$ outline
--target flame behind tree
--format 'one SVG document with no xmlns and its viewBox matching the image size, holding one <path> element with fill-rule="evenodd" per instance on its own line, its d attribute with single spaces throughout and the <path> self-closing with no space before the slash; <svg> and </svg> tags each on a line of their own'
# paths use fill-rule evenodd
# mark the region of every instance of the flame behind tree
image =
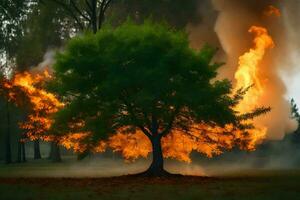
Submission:
<svg viewBox="0 0 300 200">
<path fill-rule="evenodd" d="M 63 108 L 64 104 L 60 102 L 55 95 L 43 89 L 46 82 L 52 79 L 47 69 L 46 71 L 36 73 L 34 72 L 28 72 L 18 73 L 13 76 L 12 79 L 4 79 L 1 83 L 1 93 L 5 95 L 8 100 L 14 102 L 19 107 L 26 108 L 26 112 L 29 113 L 26 120 L 24 122 L 18 123 L 21 129 L 26 130 L 22 140 L 28 139 L 33 141 L 38 140 L 50 141 L 64 146 L 68 149 L 72 149 L 76 152 L 81 152 L 84 146 L 80 143 L 89 135 L 86 133 L 81 133 L 79 132 L 75 134 L 57 133 L 59 132 L 51 129 L 53 122 L 53 115 L 59 110 Z M 75 128 L 74 124 L 69 127 L 75 132 L 76 132 Z"/>
<path fill-rule="evenodd" d="M 27 121 L 20 123 L 20 128 L 26 130 L 26 135 L 30 140 L 34 140 L 41 139 L 47 140 L 49 139 L 46 133 L 50 128 L 53 122 L 50 117 L 50 115 L 58 111 L 63 105 L 54 95 L 42 89 L 45 82 L 51 78 L 47 70 L 42 73 L 35 73 L 37 74 L 26 72 L 22 73 L 18 73 L 13 76 L 11 80 L 5 80 L 2 84 L 2 89 L 7 90 L 7 96 L 9 100 L 15 102 L 17 106 L 23 106 L 23 108 L 25 104 L 28 109 L 29 114 L 27 118 Z"/>
<path fill-rule="evenodd" d="M 249 124 L 253 123 L 253 118 L 247 114 L 240 118 L 245 126 L 250 125 L 249 129 L 246 131 L 233 126 L 232 124 L 228 124 L 224 127 L 214 126 L 207 124 L 202 124 L 194 125 L 193 130 L 191 135 L 187 134 L 183 135 L 176 130 L 166 137 L 162 139 L 162 145 L 165 158 L 172 158 L 186 162 L 191 162 L 190 154 L 193 150 L 204 154 L 209 157 L 222 153 L 222 149 L 229 149 L 233 148 L 235 144 L 239 144 L 240 147 L 245 150 L 255 150 L 256 145 L 266 137 L 267 128 L 256 124 L 255 128 Z M 259 72 L 259 66 L 265 54 L 267 49 L 275 47 L 272 39 L 268 34 L 267 30 L 262 27 L 252 26 L 248 32 L 255 34 L 254 43 L 254 47 L 239 58 L 239 66 L 235 74 L 236 83 L 234 91 L 241 100 L 233 109 L 240 113 L 250 113 L 255 110 L 262 113 L 270 109 L 264 108 L 259 109 L 260 99 L 264 93 L 264 79 Z M 117 151 L 122 153 L 126 159 L 133 160 L 139 157 L 147 157 L 151 150 L 151 145 L 141 132 L 134 134 L 119 134 L 110 139 L 110 146 Z M 142 143 L 138 141 L 147 141 Z"/>
<path fill-rule="evenodd" d="M 248 118 L 252 118 L 265 112 L 269 109 L 261 108 L 252 112 L 250 111 L 255 109 L 259 97 L 263 92 L 262 84 L 258 76 L 257 69 L 259 62 L 263 57 L 266 49 L 273 46 L 273 42 L 264 28 L 256 27 L 251 27 L 250 32 L 256 32 L 255 47 L 245 54 L 240 57 L 240 65 L 236 74 L 237 83 L 231 107 L 238 112 L 250 112 L 243 115 L 239 115 L 240 124 L 228 124 L 223 127 L 213 124 L 202 123 L 190 125 L 189 130 L 177 129 L 172 129 L 169 134 L 162 138 L 162 149 L 164 158 L 172 158 L 191 163 L 190 154 L 193 150 L 204 154 L 209 157 L 222 153 L 222 149 L 230 149 L 237 145 L 246 150 L 254 150 L 256 144 L 264 138 L 266 133 L 265 128 L 259 129 L 253 129 L 251 122 Z M 14 101 L 18 104 L 22 103 L 27 97 L 32 106 L 32 111 L 27 121 L 19 125 L 27 131 L 27 135 L 31 140 L 42 139 L 48 141 L 56 141 L 68 149 L 72 149 L 76 152 L 83 153 L 89 150 L 96 152 L 103 152 L 107 145 L 113 149 L 122 153 L 126 160 L 134 160 L 141 156 L 146 158 L 152 150 L 151 143 L 141 129 L 133 129 L 130 127 L 122 127 L 117 130 L 117 134 L 110 137 L 107 143 L 96 138 L 96 142 L 92 141 L 93 135 L 90 131 L 84 129 L 85 125 L 85 121 L 72 118 L 71 124 L 67 115 L 61 116 L 66 119 L 62 123 L 67 125 L 64 130 L 61 126 L 59 131 L 64 133 L 56 135 L 49 135 L 49 131 L 53 123 L 52 115 L 64 106 L 54 95 L 42 89 L 43 84 L 52 77 L 45 71 L 42 73 L 28 73 L 16 74 L 10 81 L 6 80 L 3 85 L 8 91 L 8 98 Z M 241 88 L 254 83 L 253 87 L 243 90 L 237 88 Z M 20 96 L 20 91 L 25 94 L 25 98 Z M 52 129 L 51 131 L 58 132 Z"/>
<path fill-rule="evenodd" d="M 252 48 L 246 53 L 239 58 L 239 66 L 235 74 L 236 84 L 237 89 L 253 85 L 253 87 L 244 95 L 243 100 L 237 107 L 236 109 L 241 112 L 246 112 L 253 109 L 257 106 L 259 102 L 259 98 L 264 94 L 264 79 L 261 75 L 259 69 L 259 65 L 262 60 L 263 59 L 267 49 L 274 47 L 274 43 L 272 39 L 268 34 L 267 30 L 262 27 L 252 26 L 249 30 L 249 32 L 255 34 L 254 44 L 254 48 Z"/>
<path fill-rule="evenodd" d="M 75 38 L 67 45 L 66 50 L 57 57 L 57 62 L 54 67 L 55 71 L 55 80 L 52 87 L 66 100 L 66 105 L 57 115 L 55 119 L 55 126 L 60 125 L 62 120 L 75 120 L 84 119 L 85 125 L 82 129 L 90 132 L 92 140 L 96 141 L 105 138 L 109 138 L 108 145 L 117 151 L 121 151 L 127 159 L 147 156 L 152 150 L 153 160 L 145 175 L 161 176 L 168 174 L 163 168 L 163 157 L 170 157 L 189 162 L 189 153 L 195 150 L 210 156 L 221 153 L 223 149 L 229 149 L 236 145 L 244 149 L 254 149 L 257 138 L 252 136 L 249 131 L 254 127 L 248 120 L 269 111 L 269 108 L 258 108 L 246 113 L 239 113 L 235 109 L 248 89 L 239 89 L 233 96 L 230 82 L 226 80 L 210 81 L 216 77 L 219 64 L 210 64 L 215 51 L 207 47 L 198 52 L 190 49 L 188 40 L 184 33 L 172 31 L 166 27 L 148 22 L 139 26 L 127 23 L 115 29 L 109 28 L 100 31 L 95 35 L 88 35 Z"/>
</svg>

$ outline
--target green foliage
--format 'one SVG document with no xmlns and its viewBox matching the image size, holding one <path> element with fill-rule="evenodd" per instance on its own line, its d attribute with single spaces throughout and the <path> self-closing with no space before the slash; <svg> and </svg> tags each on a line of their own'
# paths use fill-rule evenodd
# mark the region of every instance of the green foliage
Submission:
<svg viewBox="0 0 300 200">
<path fill-rule="evenodd" d="M 145 0 L 117 0 L 112 2 L 112 5 L 110 14 L 107 19 L 113 23 L 124 22 L 128 16 L 133 19 L 140 23 L 141 23 L 146 19 L 150 17 L 154 20 L 160 22 L 163 20 L 166 21 L 173 26 L 178 28 L 182 28 L 186 26 L 190 22 L 196 22 L 200 19 L 198 15 L 199 1 L 197 0 L 191 0 L 187 1 L 179 0 L 151 0 L 153 1 Z"/>
<path fill-rule="evenodd" d="M 300 124 L 300 118 L 299 109 L 297 105 L 298 104 L 296 104 L 294 99 L 291 99 L 291 113 L 293 118 L 297 120 L 298 124 Z"/>
<path fill-rule="evenodd" d="M 69 39 L 70 31 L 68 25 L 67 19 L 65 15 L 63 10 L 59 8 L 56 4 L 50 3 L 46 4 L 40 3 L 33 8 L 32 12 L 28 15 L 28 19 L 23 23 L 24 29 L 24 36 L 20 39 L 16 59 L 18 70 L 22 71 L 27 69 L 30 67 L 35 66 L 43 60 L 43 57 L 47 50 L 60 47 L 64 41 L 64 40 Z"/>
<path fill-rule="evenodd" d="M 54 90 L 65 100 L 66 106 L 56 117 L 56 127 L 67 125 L 66 121 L 82 120 L 86 122 L 85 130 L 92 130 L 95 139 L 103 138 L 115 133 L 120 127 L 128 127 L 128 130 L 140 129 L 149 137 L 156 135 L 164 136 L 174 129 L 188 131 L 192 124 L 201 122 L 222 125 L 229 123 L 242 126 L 239 121 L 254 117 L 268 111 L 264 107 L 253 112 L 241 116 L 232 109 L 242 98 L 244 90 L 240 90 L 235 96 L 231 98 L 231 83 L 227 80 L 212 81 L 217 75 L 216 71 L 220 65 L 211 63 L 215 50 L 206 46 L 198 52 L 190 49 L 186 33 L 175 31 L 164 25 L 155 24 L 149 21 L 139 26 L 128 22 L 114 29 L 110 27 L 104 28 L 95 35 L 88 34 L 72 39 L 66 47 L 65 51 L 57 55 L 55 67 L 55 81 L 49 86 Z"/>
<path fill-rule="evenodd" d="M 0 5 L 0 51 L 1 55 L 4 52 L 10 57 L 15 55 L 15 51 L 17 47 L 18 43 L 19 40 L 22 35 L 22 24 L 25 19 L 26 19 L 26 14 L 27 16 L 32 1 L 30 0 L 1 0 Z"/>
</svg>

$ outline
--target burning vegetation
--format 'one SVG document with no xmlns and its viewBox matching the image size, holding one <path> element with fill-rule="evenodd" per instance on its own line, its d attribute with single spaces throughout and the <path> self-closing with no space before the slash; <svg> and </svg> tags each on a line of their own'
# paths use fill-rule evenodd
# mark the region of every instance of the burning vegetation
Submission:
<svg viewBox="0 0 300 200">
<path fill-rule="evenodd" d="M 25 121 L 19 123 L 19 127 L 25 131 L 25 134 L 22 140 L 27 139 L 32 141 L 41 140 L 51 142 L 55 142 L 64 146 L 68 149 L 72 149 L 76 152 L 81 152 L 84 147 L 79 143 L 82 139 L 87 137 L 87 133 L 66 134 L 60 135 L 52 133 L 50 130 L 54 122 L 53 115 L 63 108 L 64 104 L 52 93 L 45 90 L 45 84 L 52 78 L 48 70 L 45 70 L 41 72 L 29 72 L 17 73 L 10 79 L 4 79 L 1 83 L 1 90 L 2 94 L 5 94 L 8 100 L 14 102 L 18 107 L 26 108 L 28 114 Z M 70 125 L 70 128 L 75 127 Z"/>
<path fill-rule="evenodd" d="M 267 127 L 254 124 L 255 127 L 249 128 L 246 132 L 231 124 L 227 124 L 225 127 L 213 126 L 206 124 L 194 124 L 189 133 L 185 134 L 184 132 L 176 130 L 162 139 L 162 145 L 163 153 L 165 158 L 171 158 L 186 162 L 191 162 L 190 155 L 192 151 L 196 151 L 210 157 L 221 154 L 223 149 L 231 149 L 236 145 L 240 146 L 243 150 L 254 151 L 257 144 L 261 143 L 266 137 Z M 264 83 L 265 79 L 259 72 L 260 63 L 263 59 L 267 49 L 275 47 L 272 38 L 268 34 L 267 30 L 262 27 L 252 26 L 248 31 L 254 34 L 254 47 L 239 58 L 239 66 L 235 74 L 236 83 L 234 93 L 242 93 L 243 99 L 233 108 L 240 113 L 245 113 L 253 111 L 260 106 L 260 99 L 264 92 Z M 119 133 L 110 139 L 110 145 L 114 150 L 122 153 L 126 159 L 133 160 L 139 157 L 147 157 L 152 150 L 151 144 L 143 133 L 138 132 L 134 134 Z M 243 123 L 253 123 L 253 118 L 243 121 Z M 240 90 L 244 87 L 244 91 Z"/>
<path fill-rule="evenodd" d="M 248 32 L 255 34 L 254 47 L 239 58 L 239 66 L 235 74 L 236 84 L 231 95 L 234 100 L 231 106 L 238 114 L 240 124 L 228 124 L 221 126 L 214 123 L 197 123 L 195 122 L 185 129 L 179 128 L 170 129 L 170 133 L 162 136 L 162 150 L 164 158 L 171 158 L 186 162 L 191 162 L 190 155 L 192 151 L 196 151 L 210 157 L 221 154 L 224 149 L 231 149 L 237 145 L 242 149 L 252 151 L 266 136 L 267 127 L 262 127 L 252 126 L 253 118 L 268 111 L 268 108 L 259 108 L 258 110 L 260 98 L 264 92 L 264 79 L 259 72 L 259 65 L 265 54 L 267 49 L 274 47 L 273 39 L 268 35 L 266 28 L 253 26 Z M 20 123 L 20 127 L 26 131 L 26 138 L 33 140 L 55 141 L 68 149 L 72 149 L 76 152 L 83 153 L 88 150 L 94 152 L 103 152 L 108 147 L 122 154 L 126 160 L 134 160 L 140 157 L 146 157 L 151 153 L 153 148 L 148 136 L 142 130 L 136 129 L 129 130 L 127 127 L 120 127 L 115 135 L 110 136 L 108 140 L 101 140 L 92 145 L 89 142 L 92 133 L 88 131 L 75 131 L 84 128 L 85 124 L 83 120 L 67 124 L 71 131 L 64 133 L 51 133 L 51 127 L 54 122 L 53 115 L 64 108 L 65 104 L 60 101 L 54 94 L 43 89 L 46 82 L 50 80 L 51 76 L 47 70 L 40 73 L 33 73 L 27 72 L 15 74 L 11 80 L 6 79 L 2 83 L 2 90 L 7 91 L 7 96 L 10 101 L 14 101 L 18 105 L 28 101 L 30 109 L 26 122 Z M 184 116 L 175 118 L 173 124 L 184 120 Z M 170 106 L 170 110 L 174 110 L 174 106 Z"/>
<path fill-rule="evenodd" d="M 146 173 L 152 175 L 164 175 L 163 158 L 170 158 L 189 163 L 191 154 L 194 150 L 210 158 L 238 146 L 241 150 L 252 151 L 267 137 L 269 127 L 264 123 L 259 123 L 255 118 L 270 111 L 270 107 L 264 107 L 266 101 L 268 78 L 262 65 L 268 50 L 274 48 L 275 44 L 266 27 L 258 26 L 251 26 L 248 32 L 254 35 L 253 46 L 238 58 L 238 66 L 234 73 L 233 87 L 227 80 L 217 80 L 217 70 L 221 65 L 212 62 L 215 51 L 206 47 L 197 52 L 191 49 L 185 35 L 151 22 L 138 26 L 128 22 L 115 29 L 107 28 L 94 35 L 86 35 L 77 37 L 71 41 L 64 52 L 59 53 L 52 74 L 48 71 L 16 73 L 11 79 L 4 79 L 1 84 L 1 92 L 18 106 L 26 107 L 27 119 L 18 125 L 24 130 L 26 139 L 50 141 L 81 154 L 103 152 L 108 148 L 123 155 L 126 161 L 133 161 L 141 157 L 147 158 L 151 152 L 154 160 Z M 263 11 L 264 16 L 281 16 L 280 10 L 272 5 Z M 47 91 L 45 86 L 50 80 L 57 89 Z"/>
<path fill-rule="evenodd" d="M 266 112 L 270 109 L 266 108 L 258 108 L 258 103 L 261 96 L 264 92 L 264 80 L 259 73 L 259 65 L 267 49 L 274 46 L 272 39 L 268 34 L 265 28 L 253 26 L 248 31 L 255 34 L 254 47 L 240 57 L 238 70 L 235 74 L 236 82 L 236 86 L 233 90 L 231 107 L 238 115 L 238 123 L 234 124 L 230 123 L 220 127 L 217 123 L 195 122 L 188 116 L 175 116 L 172 123 L 179 124 L 186 121 L 190 121 L 184 128 L 179 125 L 170 129 L 168 134 L 160 133 L 162 137 L 162 150 L 164 158 L 171 158 L 186 162 L 191 162 L 190 155 L 192 151 L 196 151 L 210 157 L 221 154 L 224 149 L 231 149 L 237 145 L 242 149 L 252 151 L 266 136 L 266 127 L 257 127 L 252 125 L 254 117 Z M 85 128 L 85 121 L 81 120 L 67 124 L 70 130 L 64 133 L 56 133 L 51 128 L 54 122 L 53 115 L 65 107 L 66 104 L 62 103 L 54 94 L 43 89 L 46 82 L 50 80 L 51 76 L 47 70 L 40 73 L 33 73 L 27 72 L 15 74 L 11 79 L 7 79 L 2 82 L 2 87 L 3 91 L 8 91 L 7 96 L 10 101 L 14 101 L 18 105 L 28 101 L 30 109 L 26 122 L 20 123 L 20 127 L 26 131 L 26 138 L 33 140 L 55 141 L 68 149 L 72 149 L 76 152 L 83 153 L 87 151 L 98 152 L 103 152 L 108 147 L 122 154 L 126 160 L 134 160 L 140 157 L 147 157 L 153 149 L 151 142 L 152 133 L 144 134 L 151 129 L 129 129 L 132 127 L 120 127 L 115 135 L 110 136 L 108 140 L 99 140 L 91 146 L 90 141 L 93 134 L 89 131 L 77 131 Z M 188 113 L 187 108 L 181 107 L 181 111 L 176 110 L 176 112 Z M 158 131 L 163 133 L 163 128 L 158 124 Z M 169 112 L 174 112 L 175 106 L 172 105 Z M 127 114 L 128 110 L 122 112 Z"/>
</svg>

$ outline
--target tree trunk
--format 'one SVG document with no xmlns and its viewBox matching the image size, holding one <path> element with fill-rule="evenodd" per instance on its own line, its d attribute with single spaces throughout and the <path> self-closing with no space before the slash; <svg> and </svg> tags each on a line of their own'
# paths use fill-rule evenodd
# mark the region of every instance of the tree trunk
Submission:
<svg viewBox="0 0 300 200">
<path fill-rule="evenodd" d="M 10 114 L 9 103 L 8 101 L 6 105 L 7 107 L 7 111 L 6 115 L 7 113 L 6 119 L 7 117 L 7 128 L 5 136 L 5 162 L 6 164 L 10 164 L 12 162 L 11 155 L 11 141 L 10 137 L 11 133 L 10 128 L 11 123 L 10 118 Z"/>
<path fill-rule="evenodd" d="M 22 158 L 22 162 L 26 162 L 26 153 L 25 146 L 25 142 L 21 142 Z"/>
<path fill-rule="evenodd" d="M 21 141 L 18 141 L 18 145 L 17 154 L 17 162 L 19 163 L 23 162 L 21 160 L 22 154 L 21 150 L 22 152 L 21 147 Z"/>
<path fill-rule="evenodd" d="M 18 144 L 18 152 L 17 161 L 18 163 L 25 162 L 26 162 L 26 156 L 25 147 L 25 143 L 23 141 L 19 141 Z"/>
<path fill-rule="evenodd" d="M 97 24 L 98 26 L 97 19 L 97 2 L 96 0 L 92 0 L 91 5 L 92 3 L 92 9 L 91 18 L 91 22 L 93 33 L 97 33 L 98 29 Z"/>
<path fill-rule="evenodd" d="M 167 176 L 171 175 L 171 174 L 164 170 L 164 163 L 162 150 L 161 143 L 161 137 L 159 136 L 154 136 L 149 140 L 151 140 L 152 148 L 152 162 L 150 166 L 145 172 L 141 173 L 141 175 L 154 177 L 158 177 Z"/>
<path fill-rule="evenodd" d="M 50 156 L 48 157 L 54 162 L 60 162 L 62 161 L 61 158 L 60 150 L 59 145 L 55 142 L 51 142 Z"/>
<path fill-rule="evenodd" d="M 34 143 L 34 158 L 35 160 L 40 159 L 41 159 L 41 155 L 40 150 L 39 140 L 35 140 Z"/>
</svg>

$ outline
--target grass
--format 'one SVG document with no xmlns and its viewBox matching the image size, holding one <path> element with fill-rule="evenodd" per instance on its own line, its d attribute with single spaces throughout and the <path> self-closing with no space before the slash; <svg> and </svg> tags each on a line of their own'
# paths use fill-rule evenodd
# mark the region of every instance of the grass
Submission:
<svg viewBox="0 0 300 200">
<path fill-rule="evenodd" d="M 300 199 L 300 170 L 268 170 L 264 169 L 232 171 L 223 175 L 216 175 L 212 177 L 203 177 L 189 176 L 170 178 L 166 179 L 160 178 L 147 178 L 127 176 L 100 178 L 104 174 L 111 174 L 116 175 L 121 174 L 127 171 L 138 169 L 136 164 L 132 165 L 127 165 L 117 162 L 115 164 L 107 162 L 90 166 L 89 170 L 94 170 L 93 173 L 100 171 L 94 176 L 98 178 L 88 178 L 93 176 L 85 172 L 82 176 L 74 176 L 77 178 L 67 178 L 75 172 L 79 175 L 81 170 L 88 166 L 88 163 L 82 163 L 74 167 L 72 162 L 67 162 L 60 164 L 52 164 L 46 161 L 41 161 L 22 164 L 15 164 L 10 166 L 0 165 L 0 199 L 7 200 L 29 199 L 32 200 L 38 199 L 61 200 L 91 199 L 112 200 L 126 199 L 135 200 L 146 200 L 161 199 L 166 200 L 170 199 L 175 200 L 196 200 L 200 199 L 211 200 L 263 200 Z M 113 171 L 113 168 L 124 168 L 121 170 L 107 173 L 108 170 Z M 138 163 L 139 169 L 145 167 Z M 56 173 L 55 178 L 49 178 Z M 40 175 L 34 176 L 34 172 Z"/>
<path fill-rule="evenodd" d="M 194 177 L 188 177 L 163 179 L 135 178 L 123 176 L 125 177 L 107 178 L 99 178 L 95 179 L 85 178 L 72 179 L 64 178 L 0 178 L 0 199 L 10 200 L 11 199 L 15 200 L 20 199 L 94 199 L 108 200 L 131 199 L 141 199 L 145 200 L 162 199 L 183 200 L 196 199 L 219 199 L 226 200 L 245 199 L 266 200 L 270 199 L 274 200 L 285 199 L 299 199 L 300 195 L 300 191 L 299 186 L 300 176 L 284 177 L 277 176 L 251 177 L 236 177 L 216 178 Z"/>
</svg>

